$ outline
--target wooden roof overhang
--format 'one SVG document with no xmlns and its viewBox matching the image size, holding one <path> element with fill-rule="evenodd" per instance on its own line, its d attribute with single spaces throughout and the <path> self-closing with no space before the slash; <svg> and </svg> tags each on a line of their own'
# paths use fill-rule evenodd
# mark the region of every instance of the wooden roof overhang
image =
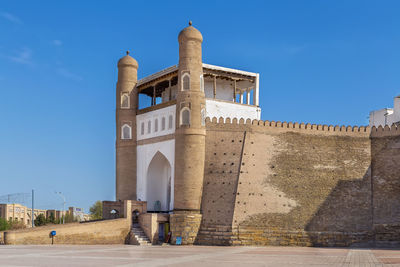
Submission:
<svg viewBox="0 0 400 267">
<path fill-rule="evenodd" d="M 149 96 L 153 96 L 154 90 L 155 86 L 156 97 L 161 97 L 161 93 L 169 86 L 169 82 L 171 79 L 171 86 L 177 85 L 178 73 L 178 66 L 174 65 L 161 71 L 146 77 L 138 81 L 137 87 L 138 93 L 145 94 Z M 203 63 L 203 73 L 204 77 L 215 77 L 218 79 L 222 79 L 240 82 L 241 81 L 247 81 L 252 83 L 256 83 L 256 73 L 253 73 L 239 70 L 221 67 L 207 64 Z"/>
</svg>

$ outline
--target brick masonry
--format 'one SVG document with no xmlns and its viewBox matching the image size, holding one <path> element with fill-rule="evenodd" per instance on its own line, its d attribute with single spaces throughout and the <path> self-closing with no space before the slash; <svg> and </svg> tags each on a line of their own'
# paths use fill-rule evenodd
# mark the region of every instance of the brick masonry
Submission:
<svg viewBox="0 0 400 267">
<path fill-rule="evenodd" d="M 195 242 L 198 235 L 202 218 L 201 214 L 193 212 L 176 212 L 170 215 L 170 222 L 172 234 L 171 244 L 176 244 L 176 237 L 182 237 L 182 245 L 193 245 Z"/>
<path fill-rule="evenodd" d="M 285 245 L 308 246 L 397 245 L 400 240 L 399 232 L 400 209 L 397 204 L 400 200 L 400 179 L 399 175 L 400 157 L 400 132 L 396 129 L 372 129 L 361 127 L 340 127 L 273 122 L 225 121 L 213 119 L 207 123 L 205 174 L 203 187 L 202 210 L 203 217 L 199 233 L 196 239 L 196 244 L 213 245 Z"/>
<path fill-rule="evenodd" d="M 84 244 L 88 245 L 101 244 L 124 244 L 129 242 L 130 222 L 125 217 L 120 219 L 108 220 L 83 223 L 73 223 L 62 225 L 41 226 L 24 230 L 8 231 L 4 233 L 4 240 L 6 245 L 42 244 L 51 244 L 51 239 L 49 235 L 52 230 L 56 231 L 56 235 L 54 238 L 54 244 Z"/>
</svg>

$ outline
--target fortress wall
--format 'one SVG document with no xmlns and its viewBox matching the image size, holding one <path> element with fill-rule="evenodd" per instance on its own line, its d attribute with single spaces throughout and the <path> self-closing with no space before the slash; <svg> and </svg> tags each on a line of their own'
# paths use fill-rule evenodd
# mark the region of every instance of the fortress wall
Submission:
<svg viewBox="0 0 400 267">
<path fill-rule="evenodd" d="M 400 127 L 392 126 L 391 128 L 387 127 L 372 128 L 371 137 L 372 156 L 373 198 L 374 211 L 373 223 L 377 242 L 396 243 L 398 244 L 400 240 Z"/>
<path fill-rule="evenodd" d="M 50 232 L 54 230 L 56 231 L 56 235 L 54 238 L 54 244 L 85 244 L 89 245 L 98 244 L 125 244 L 129 236 L 130 228 L 130 219 L 123 218 L 118 219 L 81 223 L 73 223 L 62 225 L 56 225 L 36 227 L 22 230 L 8 231 L 4 232 L 4 243 L 7 245 L 40 244 L 51 244 Z"/>
<path fill-rule="evenodd" d="M 222 149 L 232 148 L 231 144 L 224 146 L 219 143 L 221 139 L 229 139 L 229 136 L 245 136 L 242 156 L 231 156 L 230 161 L 240 162 L 240 167 L 235 198 L 225 200 L 231 206 L 225 207 L 221 201 L 218 209 L 230 210 L 234 199 L 234 212 L 231 225 L 213 223 L 203 223 L 200 231 L 198 243 L 203 244 L 282 245 L 348 245 L 355 242 L 364 242 L 370 239 L 369 232 L 372 227 L 372 209 L 370 164 L 371 160 L 370 131 L 369 127 L 345 127 L 291 123 L 233 120 L 211 120 L 207 119 L 207 144 L 206 151 L 214 151 L 210 145 L 217 143 Z M 203 203 L 222 195 L 235 193 L 235 189 L 227 186 L 220 186 L 211 190 L 205 184 L 204 188 Z M 217 180 L 222 176 L 217 174 L 210 176 L 208 168 L 204 178 L 209 181 Z M 216 157 L 213 163 L 218 165 L 226 161 Z M 209 211 L 202 209 L 204 215 L 213 213 L 211 205 Z M 233 184 L 236 178 L 232 175 L 228 178 Z M 214 238 L 209 235 L 212 231 Z"/>
<path fill-rule="evenodd" d="M 235 197 L 239 172 L 240 159 L 242 152 L 244 137 L 244 132 L 218 131 L 207 131 L 206 140 L 205 173 L 204 177 L 202 203 L 201 209 L 203 216 L 202 221 L 203 225 L 214 225 L 214 224 L 230 226 L 232 222 L 234 207 Z"/>
<path fill-rule="evenodd" d="M 370 170 L 370 143 L 368 137 L 340 136 L 292 132 L 276 133 L 267 129 L 262 132 L 252 132 L 247 134 L 245 144 L 235 206 L 234 225 L 263 226 L 295 230 L 301 229 L 313 231 L 363 231 L 371 228 Z"/>
</svg>

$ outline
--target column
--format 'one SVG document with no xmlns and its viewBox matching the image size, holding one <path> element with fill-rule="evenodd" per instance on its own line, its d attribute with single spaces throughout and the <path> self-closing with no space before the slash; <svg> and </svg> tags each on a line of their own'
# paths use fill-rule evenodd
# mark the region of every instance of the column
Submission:
<svg viewBox="0 0 400 267">
<path fill-rule="evenodd" d="M 216 99 L 216 94 L 217 86 L 216 75 L 213 76 L 214 80 L 213 93 L 213 98 Z"/>
<path fill-rule="evenodd" d="M 154 85 L 153 88 L 153 96 L 152 103 L 153 101 L 152 105 L 156 105 L 156 85 Z"/>
<path fill-rule="evenodd" d="M 236 102 L 236 80 L 234 80 L 233 96 L 233 102 Z"/>
<path fill-rule="evenodd" d="M 247 92 L 246 103 L 248 105 L 250 105 L 250 90 L 248 87 L 246 91 Z"/>
<path fill-rule="evenodd" d="M 172 91 L 171 93 L 172 89 L 171 88 L 172 80 L 171 78 L 169 81 L 169 92 L 168 101 L 171 101 L 172 99 Z"/>
<path fill-rule="evenodd" d="M 259 106 L 259 75 L 257 72 L 255 82 L 255 90 L 253 92 L 253 105 Z"/>
</svg>

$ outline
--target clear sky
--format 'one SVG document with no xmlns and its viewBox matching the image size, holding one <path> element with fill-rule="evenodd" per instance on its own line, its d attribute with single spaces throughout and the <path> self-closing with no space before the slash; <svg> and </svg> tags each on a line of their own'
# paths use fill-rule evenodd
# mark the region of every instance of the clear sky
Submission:
<svg viewBox="0 0 400 267">
<path fill-rule="evenodd" d="M 62 200 L 53 193 L 60 190 L 66 196 L 67 204 L 87 209 L 95 200 L 115 200 L 115 88 L 117 76 L 116 62 L 129 49 L 139 64 L 139 79 L 178 62 L 178 33 L 190 20 L 203 34 L 203 62 L 260 73 L 260 102 L 263 120 L 306 122 L 324 124 L 367 125 L 370 110 L 393 106 L 393 96 L 400 94 L 400 1 L 296 1 L 49 1 L 0 1 L 0 196 L 10 193 L 36 191 L 38 208 L 59 208 Z"/>
</svg>

